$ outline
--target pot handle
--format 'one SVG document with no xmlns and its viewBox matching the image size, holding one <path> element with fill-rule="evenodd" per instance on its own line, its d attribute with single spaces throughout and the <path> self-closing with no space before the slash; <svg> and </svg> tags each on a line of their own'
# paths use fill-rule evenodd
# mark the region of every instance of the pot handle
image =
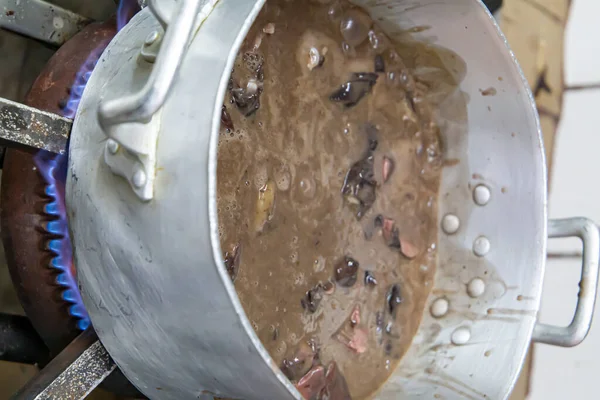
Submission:
<svg viewBox="0 0 600 400">
<path fill-rule="evenodd" d="M 157 31 L 150 33 L 143 45 L 140 53 L 143 59 L 154 64 L 148 79 L 142 88 L 135 93 L 108 100 L 101 98 L 98 108 L 98 122 L 107 138 L 104 155 L 105 162 L 114 174 L 124 177 L 140 200 L 146 202 L 153 199 L 156 156 L 159 123 L 154 116 L 163 106 L 171 91 L 190 42 L 196 30 L 197 23 L 205 19 L 218 0 L 147 0 L 148 8 L 164 29 L 164 36 Z"/>
<path fill-rule="evenodd" d="M 189 41 L 192 36 L 197 13 L 201 5 L 207 1 L 199 0 L 180 0 L 178 8 L 174 12 L 157 0 L 150 0 L 148 7 L 158 21 L 166 27 L 168 11 L 175 13 L 171 16 L 172 23 L 165 29 L 165 34 L 149 78 L 141 90 L 133 94 L 110 100 L 101 99 L 98 110 L 98 119 L 101 126 L 109 138 L 119 141 L 123 135 L 121 131 L 114 132 L 112 128 L 122 124 L 139 122 L 143 123 L 148 122 L 157 111 L 161 108 L 169 94 L 187 48 Z M 136 142 L 128 147 L 137 152 L 148 150 Z"/>
<path fill-rule="evenodd" d="M 579 237 L 582 241 L 583 246 L 582 259 L 582 268 L 579 293 L 575 313 L 571 323 L 566 327 L 560 327 L 552 325 L 537 323 L 534 329 L 532 338 L 534 342 L 563 347 L 574 347 L 581 343 L 587 335 L 591 326 L 594 310 L 598 284 L 600 252 L 600 236 L 599 229 L 593 221 L 585 218 L 573 218 L 569 219 L 550 220 L 548 226 L 548 238 Z"/>
</svg>

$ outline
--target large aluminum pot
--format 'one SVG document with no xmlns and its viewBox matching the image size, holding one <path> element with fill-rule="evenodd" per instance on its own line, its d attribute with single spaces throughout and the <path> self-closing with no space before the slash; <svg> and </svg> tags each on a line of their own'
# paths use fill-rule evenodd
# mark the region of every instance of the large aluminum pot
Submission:
<svg viewBox="0 0 600 400">
<path fill-rule="evenodd" d="M 72 132 L 67 198 L 77 268 L 84 301 L 99 337 L 126 376 L 148 397 L 158 399 L 194 399 L 214 394 L 243 399 L 300 399 L 299 394 L 281 373 L 258 340 L 242 308 L 223 265 L 219 240 L 216 206 L 216 157 L 221 108 L 236 52 L 265 0 L 154 0 L 128 24 L 107 49 L 89 81 Z M 449 158 L 461 160 L 457 165 L 444 169 L 440 205 L 439 264 L 429 304 L 411 349 L 377 398 L 504 399 L 510 392 L 531 340 L 562 346 L 574 346 L 583 340 L 591 323 L 598 276 L 599 234 L 592 222 L 580 219 L 547 222 L 545 162 L 539 124 L 531 93 L 515 60 L 491 15 L 478 0 L 359 1 L 389 33 L 417 26 L 431 26 L 419 35 L 462 56 L 468 67 L 460 88 L 469 96 L 467 124 L 444 124 Z M 537 324 L 547 236 L 580 236 L 584 245 L 581 289 L 573 322 L 567 329 Z M 480 90 L 495 86 L 498 95 L 483 97 Z M 452 105 L 452 98 L 441 109 Z"/>
</svg>

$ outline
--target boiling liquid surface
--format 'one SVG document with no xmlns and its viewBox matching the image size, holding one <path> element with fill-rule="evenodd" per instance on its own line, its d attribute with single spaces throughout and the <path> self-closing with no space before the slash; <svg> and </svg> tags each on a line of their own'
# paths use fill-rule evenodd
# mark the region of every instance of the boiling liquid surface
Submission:
<svg viewBox="0 0 600 400">
<path fill-rule="evenodd" d="M 456 92 L 464 67 L 454 54 L 408 38 L 391 41 L 361 10 L 341 1 L 269 0 L 251 29 L 237 57 L 224 109 L 218 151 L 218 205 L 221 245 L 241 303 L 257 334 L 274 360 L 296 384 L 309 369 L 335 361 L 353 399 L 368 398 L 385 382 L 408 348 L 420 322 L 435 271 L 437 231 L 437 199 L 443 160 L 443 141 L 439 127 L 438 104 Z M 314 352 L 306 362 L 307 348 Z M 320 394 L 308 393 L 314 398 L 324 398 Z"/>
</svg>

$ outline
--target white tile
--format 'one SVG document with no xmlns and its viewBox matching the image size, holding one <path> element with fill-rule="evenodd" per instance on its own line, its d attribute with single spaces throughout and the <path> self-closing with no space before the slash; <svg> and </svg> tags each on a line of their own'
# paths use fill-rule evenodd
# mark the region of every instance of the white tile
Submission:
<svg viewBox="0 0 600 400">
<path fill-rule="evenodd" d="M 584 216 L 590 218 L 599 223 L 600 219 L 600 155 L 600 90 L 591 89 L 576 91 L 570 91 L 565 94 L 562 117 L 555 142 L 553 165 L 550 182 L 549 213 L 551 218 L 566 218 L 576 216 Z M 580 247 L 577 241 L 560 241 L 549 242 L 549 250 L 565 249 L 574 250 Z"/>
<path fill-rule="evenodd" d="M 550 218 L 560 218 L 578 216 L 586 216 L 600 223 L 600 168 L 598 168 L 600 145 L 600 90 L 585 90 L 566 93 L 562 118 L 555 144 L 549 208 Z M 557 348 L 546 345 L 535 345 L 530 400 L 539 400 L 590 399 L 595 391 L 600 370 L 600 306 L 596 310 L 595 322 L 587 339 L 578 347 L 567 349 Z M 581 261 L 577 259 L 554 259 L 547 262 L 546 272 L 540 317 L 543 322 L 565 326 L 571 321 L 577 296 Z M 566 242 L 562 240 L 554 240 L 549 243 L 550 250 L 572 250 L 581 248 L 577 241 Z"/>
<path fill-rule="evenodd" d="M 569 348 L 559 348 L 546 345 L 535 345 L 533 356 L 533 366 L 529 400 L 545 400 L 592 399 L 597 397 L 592 395 L 597 388 L 597 383 L 600 370 L 600 326 L 596 323 L 587 339 L 579 347 Z M 577 291 L 579 261 L 565 261 L 552 260 L 548 262 L 541 311 L 541 321 L 565 326 L 569 323 L 573 313 Z"/>
<path fill-rule="evenodd" d="M 597 22 L 600 15 L 600 1 L 596 0 L 573 0 L 571 7 L 571 11 L 566 31 L 565 42 L 565 56 L 566 82 L 569 86 L 593 83 L 600 83 L 600 39 L 600 24 Z"/>
</svg>

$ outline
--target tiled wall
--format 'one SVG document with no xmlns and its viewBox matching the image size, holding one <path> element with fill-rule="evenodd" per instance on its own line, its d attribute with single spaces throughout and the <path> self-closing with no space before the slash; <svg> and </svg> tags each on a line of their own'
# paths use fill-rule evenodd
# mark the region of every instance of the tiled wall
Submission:
<svg viewBox="0 0 600 400">
<path fill-rule="evenodd" d="M 586 216 L 600 223 L 600 99 L 600 25 L 597 20 L 600 13 L 600 2 L 596 0 L 574 0 L 566 34 L 565 64 L 566 74 L 565 82 L 567 89 L 564 100 L 561 120 L 555 144 L 549 203 L 550 218 Z M 598 399 L 597 388 L 600 373 L 600 311 L 597 311 L 590 335 L 582 345 L 571 349 L 556 348 L 544 345 L 536 345 L 534 353 L 530 400 Z M 543 322 L 567 325 L 572 317 L 577 296 L 580 270 L 580 258 L 576 255 L 581 249 L 578 241 L 560 241 L 549 242 L 550 258 L 547 265 L 540 317 Z"/>
</svg>

